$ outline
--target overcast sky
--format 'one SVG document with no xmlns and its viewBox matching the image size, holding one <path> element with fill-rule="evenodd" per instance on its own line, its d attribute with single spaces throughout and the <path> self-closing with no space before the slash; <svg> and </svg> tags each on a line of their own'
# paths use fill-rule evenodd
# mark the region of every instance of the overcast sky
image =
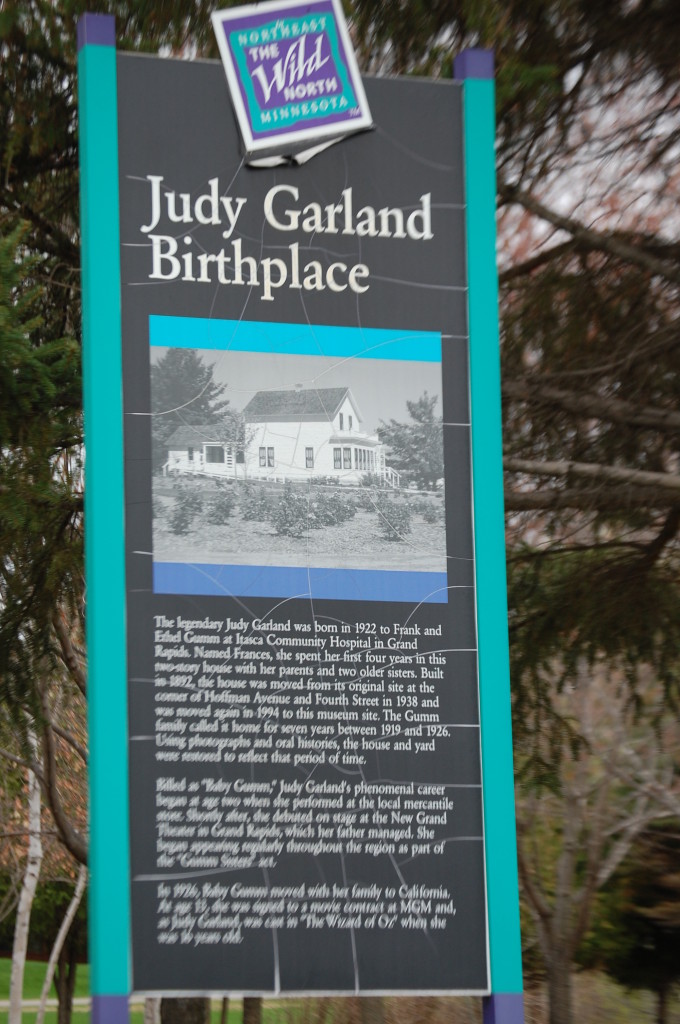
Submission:
<svg viewBox="0 0 680 1024">
<path fill-rule="evenodd" d="M 235 410 L 240 412 L 257 391 L 293 388 L 298 384 L 305 388 L 350 387 L 362 417 L 364 431 L 374 433 L 380 420 L 409 418 L 405 401 L 418 399 L 425 391 L 438 397 L 436 412 L 441 415 L 441 365 L 437 363 L 358 358 L 350 358 L 204 350 L 196 350 L 206 364 L 213 365 L 215 382 L 227 384 L 226 394 Z M 151 361 L 155 364 L 168 349 L 152 346 Z"/>
</svg>

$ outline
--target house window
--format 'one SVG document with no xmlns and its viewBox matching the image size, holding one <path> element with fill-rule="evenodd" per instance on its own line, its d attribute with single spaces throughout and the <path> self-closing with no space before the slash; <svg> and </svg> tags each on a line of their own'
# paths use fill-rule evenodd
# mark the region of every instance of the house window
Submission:
<svg viewBox="0 0 680 1024">
<path fill-rule="evenodd" d="M 188 456 L 188 461 L 193 461 L 194 459 L 194 448 L 192 447 L 188 447 L 187 458 Z"/>
<path fill-rule="evenodd" d="M 351 432 L 353 425 L 353 419 L 352 415 L 348 415 L 348 428 Z"/>
<path fill-rule="evenodd" d="M 274 447 L 267 447 L 267 466 L 270 468 L 274 468 Z"/>
<path fill-rule="evenodd" d="M 260 468 L 266 468 L 266 447 L 259 447 L 259 464 Z"/>
<path fill-rule="evenodd" d="M 354 466 L 355 470 L 359 468 L 359 451 L 356 447 L 354 450 Z"/>
<path fill-rule="evenodd" d="M 223 464 L 225 461 L 225 454 L 223 446 L 211 445 L 205 447 L 205 456 L 207 464 Z"/>
<path fill-rule="evenodd" d="M 305 461 L 307 469 L 314 469 L 314 452 L 313 447 L 305 447 Z"/>
<path fill-rule="evenodd" d="M 342 411 L 339 415 L 339 430 L 343 432 L 344 426 L 344 421 L 343 414 Z"/>
<path fill-rule="evenodd" d="M 339 447 L 333 449 L 333 461 L 334 469 L 342 469 L 341 456 L 341 450 Z"/>
<path fill-rule="evenodd" d="M 345 447 L 343 450 L 343 469 L 351 469 L 351 448 Z"/>
</svg>

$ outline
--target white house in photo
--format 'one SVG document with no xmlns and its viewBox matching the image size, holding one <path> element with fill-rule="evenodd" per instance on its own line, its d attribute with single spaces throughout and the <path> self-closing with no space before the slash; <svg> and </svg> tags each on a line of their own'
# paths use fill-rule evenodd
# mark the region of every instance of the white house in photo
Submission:
<svg viewBox="0 0 680 1024">
<path fill-rule="evenodd" d="M 225 478 L 242 478 L 244 474 L 244 455 L 238 452 L 233 442 L 234 426 L 229 424 L 195 425 L 181 425 L 167 439 L 168 457 L 163 467 L 164 475 L 178 475 L 193 474 Z"/>
<path fill-rule="evenodd" d="M 233 443 L 233 425 L 180 426 L 168 439 L 168 458 L 163 472 L 173 474 L 196 474 L 229 478 L 285 481 L 323 477 L 334 478 L 340 483 L 359 484 L 368 473 L 374 475 L 391 487 L 399 487 L 399 474 L 387 465 L 384 446 L 376 435 L 364 432 L 360 412 L 349 387 L 297 389 L 258 391 L 243 410 L 245 444 L 243 453 Z"/>
</svg>

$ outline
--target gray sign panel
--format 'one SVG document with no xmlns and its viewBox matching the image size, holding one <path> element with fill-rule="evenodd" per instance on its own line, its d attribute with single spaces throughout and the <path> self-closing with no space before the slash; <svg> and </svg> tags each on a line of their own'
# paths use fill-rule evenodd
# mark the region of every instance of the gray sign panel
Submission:
<svg viewBox="0 0 680 1024">
<path fill-rule="evenodd" d="M 125 442 L 133 989 L 137 991 L 358 992 L 487 992 L 488 975 L 471 500 L 461 95 L 456 83 L 368 80 L 364 83 L 377 130 L 341 142 L 305 165 L 263 170 L 244 166 L 221 65 L 118 56 L 118 78 Z"/>
</svg>

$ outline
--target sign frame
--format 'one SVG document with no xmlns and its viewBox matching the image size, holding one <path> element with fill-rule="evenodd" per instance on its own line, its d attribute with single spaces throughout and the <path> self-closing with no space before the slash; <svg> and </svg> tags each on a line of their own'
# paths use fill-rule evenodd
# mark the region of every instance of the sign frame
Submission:
<svg viewBox="0 0 680 1024">
<path fill-rule="evenodd" d="M 94 1024 L 125 1024 L 129 1020 L 130 970 L 129 858 L 126 641 L 121 332 L 115 23 L 113 16 L 85 14 L 78 24 L 84 367 L 86 447 L 86 570 L 88 594 L 87 636 L 89 660 L 90 798 L 90 947 Z M 485 1024 L 521 1024 L 523 1015 L 510 710 L 503 502 L 495 221 L 494 116 L 493 57 L 487 50 L 463 52 L 455 63 L 455 75 L 464 82 L 465 161 L 473 481 L 481 723 L 491 995 L 484 999 Z"/>
</svg>

